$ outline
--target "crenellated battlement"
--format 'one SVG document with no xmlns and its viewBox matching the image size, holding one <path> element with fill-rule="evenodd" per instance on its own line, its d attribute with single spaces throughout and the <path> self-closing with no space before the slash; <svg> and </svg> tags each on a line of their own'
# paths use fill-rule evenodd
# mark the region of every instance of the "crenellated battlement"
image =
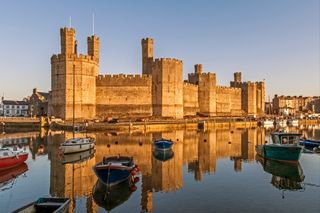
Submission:
<svg viewBox="0 0 320 213">
<path fill-rule="evenodd" d="M 80 54 L 81 55 L 71 54 L 53 54 L 51 58 L 51 63 L 54 63 L 69 60 L 80 62 L 85 62 L 98 64 L 99 60 L 98 58 L 93 56 Z"/>
<path fill-rule="evenodd" d="M 62 27 L 64 28 L 60 28 L 60 32 L 61 34 L 66 33 L 75 33 L 75 29 L 74 28 Z"/>
<path fill-rule="evenodd" d="M 172 58 L 158 58 L 153 61 L 158 64 L 159 63 L 172 63 L 181 64 L 182 66 L 183 62 L 183 61 L 178 59 Z"/>
<path fill-rule="evenodd" d="M 216 91 L 217 93 L 228 94 L 232 93 L 235 94 L 239 94 L 240 96 L 241 92 L 241 88 L 237 88 L 224 86 L 216 86 Z"/>
<path fill-rule="evenodd" d="M 98 75 L 96 79 L 96 82 L 97 86 L 142 86 L 146 86 L 151 85 L 152 81 L 152 76 L 143 74 L 144 75 L 131 75 L 121 74 L 118 74 L 114 75 Z"/>
<path fill-rule="evenodd" d="M 140 41 L 143 43 L 147 43 L 145 42 L 152 43 L 154 42 L 154 39 L 152 38 L 144 38 Z"/>
<path fill-rule="evenodd" d="M 183 86 L 186 87 L 190 88 L 191 89 L 198 89 L 198 85 L 187 82 L 183 82 Z"/>
<path fill-rule="evenodd" d="M 216 73 L 212 73 L 208 72 L 209 73 L 202 73 L 201 76 L 204 77 L 216 77 Z"/>
</svg>

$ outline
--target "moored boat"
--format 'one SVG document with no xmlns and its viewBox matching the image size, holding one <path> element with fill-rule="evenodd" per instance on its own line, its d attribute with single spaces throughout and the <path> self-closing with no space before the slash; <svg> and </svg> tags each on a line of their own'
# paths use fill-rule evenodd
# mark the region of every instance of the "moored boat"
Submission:
<svg viewBox="0 0 320 213">
<path fill-rule="evenodd" d="M 60 145 L 60 148 L 63 154 L 65 154 L 81 152 L 92 149 L 95 147 L 95 143 L 94 139 L 90 138 L 73 138 L 66 141 Z"/>
<path fill-rule="evenodd" d="M 320 142 L 319 140 L 307 139 L 301 139 L 299 143 L 301 145 L 308 149 L 320 149 Z"/>
<path fill-rule="evenodd" d="M 128 179 L 120 183 L 113 186 L 109 187 L 104 184 L 98 179 L 92 190 L 92 196 L 96 204 L 101 207 L 108 211 L 110 211 L 115 208 L 119 206 L 129 199 L 131 195 L 136 189 L 136 187 L 134 183 L 128 177 Z"/>
<path fill-rule="evenodd" d="M 28 157 L 28 153 L 25 151 L 13 151 L 12 149 L 6 148 L 0 148 L 0 171 L 3 170 L 18 166 L 26 161 Z"/>
<path fill-rule="evenodd" d="M 276 188 L 282 190 L 288 190 L 292 191 L 301 190 L 303 187 L 303 182 L 305 178 L 303 171 L 299 163 L 295 164 L 290 164 L 278 161 L 267 159 L 264 158 L 258 155 L 257 155 L 256 159 L 262 166 L 265 172 L 266 172 L 272 175 L 271 182 L 272 185 Z"/>
<path fill-rule="evenodd" d="M 298 126 L 299 124 L 299 123 L 298 119 L 288 119 L 287 123 L 289 127 L 290 126 Z"/>
<path fill-rule="evenodd" d="M 54 198 L 40 198 L 36 201 L 30 203 L 12 212 L 15 213 L 34 213 L 38 212 L 55 213 L 64 213 L 68 212 L 69 205 L 70 203 L 70 199 L 68 198 L 56 198 L 52 197 Z"/>
<path fill-rule="evenodd" d="M 69 164 L 80 163 L 90 159 L 94 156 L 95 152 L 95 149 L 90 149 L 82 152 L 72 153 L 65 155 L 63 155 L 61 160 L 63 164 Z"/>
<path fill-rule="evenodd" d="M 153 152 L 153 155 L 157 160 L 165 162 L 163 161 L 166 161 L 172 159 L 174 155 L 174 153 L 172 149 L 168 150 L 155 149 Z"/>
<path fill-rule="evenodd" d="M 298 145 L 301 134 L 295 133 L 291 133 L 275 132 L 271 134 L 273 143 L 271 144 L 257 145 L 256 148 L 256 152 L 260 155 L 265 158 L 270 159 L 281 161 L 284 161 L 293 163 L 297 163 L 300 157 L 302 149 L 302 148 L 299 144 Z"/>
<path fill-rule="evenodd" d="M 0 171 L 0 191 L 3 191 L 11 187 L 14 183 L 14 180 L 24 173 L 28 170 L 28 167 L 26 163 L 22 163 L 15 167 L 10 168 L 5 170 Z M 10 187 L 8 187 L 9 185 Z"/>
<path fill-rule="evenodd" d="M 172 148 L 173 142 L 171 140 L 165 139 L 158 139 L 160 140 L 156 140 L 154 143 L 155 148 L 158 149 L 164 150 L 168 150 Z"/>
<path fill-rule="evenodd" d="M 96 164 L 93 168 L 94 171 L 99 180 L 106 185 L 110 186 L 115 185 L 128 179 L 130 175 L 134 176 L 139 170 L 137 166 L 135 164 L 132 157 L 122 156 L 114 156 L 110 157 L 104 157 L 102 161 Z"/>
</svg>

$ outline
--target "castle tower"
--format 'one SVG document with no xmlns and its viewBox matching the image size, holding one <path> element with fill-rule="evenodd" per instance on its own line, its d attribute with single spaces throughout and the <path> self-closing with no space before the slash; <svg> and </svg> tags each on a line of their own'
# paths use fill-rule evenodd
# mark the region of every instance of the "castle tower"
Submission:
<svg viewBox="0 0 320 213">
<path fill-rule="evenodd" d="M 91 56 L 95 57 L 95 58 L 99 59 L 99 52 L 100 44 L 100 40 L 97 36 L 93 35 L 89 37 L 88 36 L 87 41 L 88 55 Z"/>
<path fill-rule="evenodd" d="M 75 46 L 76 42 L 75 37 L 75 30 L 72 28 L 69 29 L 65 27 L 60 29 L 61 45 L 61 54 L 65 55 L 74 54 L 75 54 Z"/>
<path fill-rule="evenodd" d="M 72 28 L 60 28 L 61 44 L 61 54 L 51 56 L 51 93 L 49 105 L 49 115 L 61 118 L 67 120 L 71 120 L 73 117 L 73 112 L 75 112 L 75 118 L 81 120 L 94 118 L 96 113 L 96 77 L 99 71 L 99 38 L 94 36 L 89 39 L 88 46 L 88 51 L 91 55 L 86 55 L 80 54 L 78 57 L 76 49 L 75 30 Z M 73 103 L 75 103 L 75 107 L 73 109 Z"/>
<path fill-rule="evenodd" d="M 183 118 L 183 65 L 182 61 L 176 59 L 163 58 L 157 59 L 153 62 L 152 73 L 152 95 L 153 111 L 153 115 L 165 117 Z"/>
<path fill-rule="evenodd" d="M 210 116 L 215 116 L 216 114 L 216 77 L 215 73 L 205 73 L 200 76 L 199 81 L 198 94 L 198 98 L 200 113 Z"/>
<path fill-rule="evenodd" d="M 202 74 L 202 64 L 196 64 L 194 65 L 195 69 L 195 74 L 200 75 Z"/>
<path fill-rule="evenodd" d="M 144 38 L 146 39 L 142 39 L 141 43 L 142 47 L 142 74 L 151 74 L 152 72 L 153 53 L 153 48 L 154 40 L 151 38 Z"/>
<path fill-rule="evenodd" d="M 235 72 L 234 75 L 234 82 L 241 83 L 241 72 Z"/>
<path fill-rule="evenodd" d="M 233 87 L 241 88 L 242 81 L 241 76 L 241 72 L 235 72 L 234 75 L 234 81 L 232 81 L 230 82 L 230 86 Z"/>
<path fill-rule="evenodd" d="M 199 83 L 199 79 L 200 79 L 203 72 L 202 68 L 202 64 L 195 64 L 194 67 L 194 73 L 188 74 L 188 82 L 192 84 L 198 85 Z"/>
</svg>

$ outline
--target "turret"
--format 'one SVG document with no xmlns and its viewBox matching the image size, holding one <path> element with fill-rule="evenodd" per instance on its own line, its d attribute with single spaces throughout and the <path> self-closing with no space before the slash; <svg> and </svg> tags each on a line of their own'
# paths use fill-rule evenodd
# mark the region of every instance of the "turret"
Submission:
<svg viewBox="0 0 320 213">
<path fill-rule="evenodd" d="M 154 40 L 151 38 L 144 38 L 146 39 L 142 39 L 141 43 L 142 47 L 142 73 L 145 74 L 151 74 L 152 70 L 153 52 L 153 48 Z"/>
<path fill-rule="evenodd" d="M 235 72 L 234 75 L 234 82 L 237 83 L 241 83 L 241 72 Z"/>
<path fill-rule="evenodd" d="M 195 69 L 195 74 L 201 75 L 202 73 L 202 64 L 196 64 L 194 65 Z"/>
<path fill-rule="evenodd" d="M 92 56 L 98 59 L 99 59 L 99 52 L 100 44 L 100 40 L 97 36 L 93 35 L 92 36 L 87 38 L 88 55 Z"/>
<path fill-rule="evenodd" d="M 60 29 L 61 45 L 61 54 L 65 55 L 74 54 L 75 54 L 75 45 L 76 41 L 75 38 L 75 30 L 72 28 L 68 29 L 70 28 L 65 27 Z"/>
</svg>

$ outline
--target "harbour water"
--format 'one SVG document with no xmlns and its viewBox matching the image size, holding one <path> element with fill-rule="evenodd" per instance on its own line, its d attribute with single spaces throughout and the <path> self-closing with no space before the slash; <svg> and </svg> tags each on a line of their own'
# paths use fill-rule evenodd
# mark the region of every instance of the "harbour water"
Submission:
<svg viewBox="0 0 320 213">
<path fill-rule="evenodd" d="M 36 132 L 0 135 L 0 143 L 4 146 L 18 145 L 26 148 L 30 154 L 26 163 L 6 173 L 0 172 L 0 212 L 9 212 L 30 202 L 40 197 L 48 196 L 71 197 L 69 212 L 103 212 L 107 211 L 116 212 L 320 212 L 320 154 L 308 153 L 302 153 L 300 163 L 295 166 L 289 166 L 273 162 L 267 162 L 257 156 L 255 150 L 255 146 L 264 143 L 270 139 L 270 131 L 262 128 L 253 128 L 249 129 L 217 129 L 205 131 L 190 131 L 183 130 L 130 135 L 100 132 L 86 134 L 96 139 L 96 146 L 95 153 L 90 152 L 64 157 L 59 154 L 59 144 L 72 136 L 72 132 Z M 135 185 L 137 190 L 125 186 L 117 188 L 112 192 L 104 194 L 97 191 L 98 183 L 92 167 L 104 157 L 104 156 L 123 155 L 132 156 L 141 170 L 140 179 Z M 152 141 L 159 138 L 168 138 L 174 141 L 172 154 L 165 156 L 160 156 L 153 150 Z M 314 125 L 290 129 L 290 131 L 300 132 L 309 138 L 320 139 L 320 128 Z M 106 196 L 113 201 L 108 203 Z"/>
</svg>

